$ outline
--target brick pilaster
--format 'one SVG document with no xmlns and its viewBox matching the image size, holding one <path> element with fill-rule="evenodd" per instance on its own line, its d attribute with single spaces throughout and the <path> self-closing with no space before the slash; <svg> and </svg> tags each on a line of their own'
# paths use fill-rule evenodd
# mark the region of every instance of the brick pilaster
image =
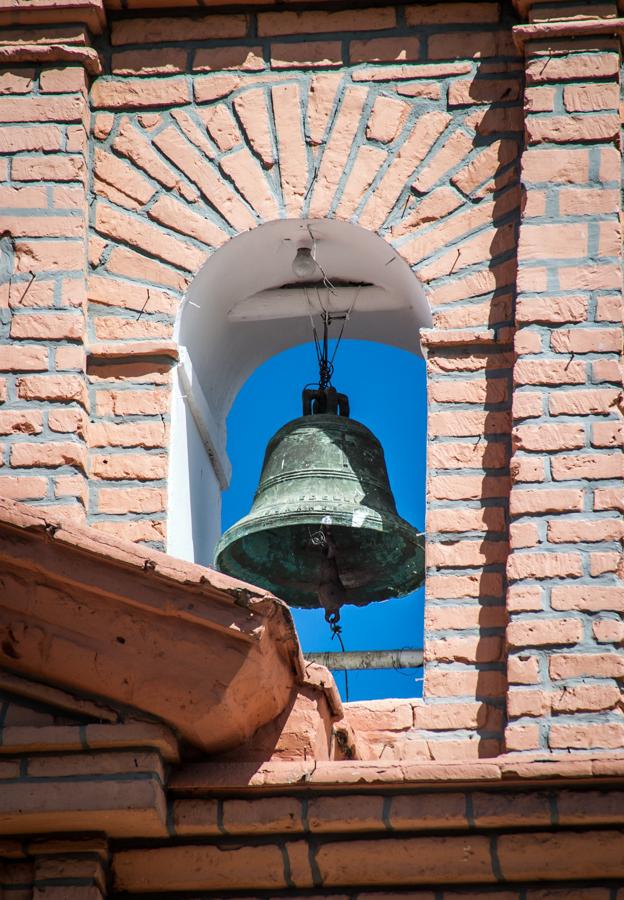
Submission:
<svg viewBox="0 0 624 900">
<path fill-rule="evenodd" d="M 39 29 L 26 49 L 23 45 L 29 29 L 21 28 L 22 42 L 14 47 L 15 67 L 1 69 L 0 128 L 0 274 L 2 403 L 0 410 L 0 432 L 3 436 L 0 494 L 46 507 L 61 507 L 78 521 L 84 519 L 86 496 L 86 449 L 84 436 L 88 407 L 85 367 L 86 271 L 88 88 L 84 63 L 93 68 L 93 53 L 79 44 L 42 43 Z M 50 25 L 50 40 L 84 41 L 83 29 L 68 26 L 60 32 Z"/>
<path fill-rule="evenodd" d="M 622 674 L 617 648 L 622 639 L 621 613 L 624 609 L 621 548 L 622 526 L 621 380 L 618 365 L 622 342 L 620 198 L 619 41 L 599 19 L 566 21 L 565 4 L 553 4 L 550 27 L 545 7 L 532 6 L 531 20 L 541 24 L 517 28 L 526 56 L 525 121 L 526 146 L 522 159 L 524 206 L 519 238 L 513 409 L 513 443 L 508 603 L 508 750 L 605 749 L 621 745 L 623 734 L 617 676 Z"/>
</svg>

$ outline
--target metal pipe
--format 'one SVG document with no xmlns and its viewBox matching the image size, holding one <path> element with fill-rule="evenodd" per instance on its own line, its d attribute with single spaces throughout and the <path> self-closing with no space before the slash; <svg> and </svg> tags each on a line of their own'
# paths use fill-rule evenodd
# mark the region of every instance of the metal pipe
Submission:
<svg viewBox="0 0 624 900">
<path fill-rule="evenodd" d="M 333 670 L 399 669 L 418 668 L 423 665 L 423 649 L 409 649 L 333 652 L 304 653 L 306 661 L 317 663 Z"/>
</svg>

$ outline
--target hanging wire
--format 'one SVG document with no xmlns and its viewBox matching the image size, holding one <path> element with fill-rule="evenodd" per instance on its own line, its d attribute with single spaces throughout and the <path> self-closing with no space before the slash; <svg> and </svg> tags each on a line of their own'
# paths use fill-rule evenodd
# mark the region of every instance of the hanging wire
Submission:
<svg viewBox="0 0 624 900">
<path fill-rule="evenodd" d="M 332 621 L 326 617 L 327 621 L 329 622 L 332 633 L 332 639 L 337 638 L 343 653 L 346 652 L 343 640 L 341 634 L 342 628 L 336 621 Z M 348 672 L 345 668 L 344 672 L 345 684 L 345 702 L 349 702 L 349 691 Z"/>
</svg>

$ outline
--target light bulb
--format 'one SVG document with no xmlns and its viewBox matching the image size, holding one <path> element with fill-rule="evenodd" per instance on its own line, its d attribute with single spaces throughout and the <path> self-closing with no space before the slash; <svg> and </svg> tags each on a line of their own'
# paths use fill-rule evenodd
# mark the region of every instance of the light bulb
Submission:
<svg viewBox="0 0 624 900">
<path fill-rule="evenodd" d="M 307 247 L 299 247 L 292 264 L 292 271 L 297 278 L 312 278 L 316 273 L 317 269 L 317 265 L 313 257 L 311 248 Z"/>
</svg>

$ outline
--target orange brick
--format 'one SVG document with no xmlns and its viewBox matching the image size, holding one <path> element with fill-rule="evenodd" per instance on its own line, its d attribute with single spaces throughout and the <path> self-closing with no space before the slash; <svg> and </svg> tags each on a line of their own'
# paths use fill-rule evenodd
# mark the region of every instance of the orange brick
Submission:
<svg viewBox="0 0 624 900">
<path fill-rule="evenodd" d="M 17 393 L 19 398 L 25 400 L 47 400 L 67 403 L 75 401 L 87 406 L 87 397 L 86 386 L 82 377 L 75 375 L 33 375 L 21 377 L 17 381 Z"/>
<path fill-rule="evenodd" d="M 562 490 L 540 489 L 523 490 L 515 489 L 511 492 L 510 505 L 510 510 L 513 515 L 539 514 L 549 512 L 582 511 L 583 505 L 583 491 L 576 489 Z"/>
<path fill-rule="evenodd" d="M 53 68 L 44 69 L 41 73 L 40 78 L 40 89 L 42 93 L 69 93 L 82 92 L 86 93 L 87 89 L 87 83 L 85 70 L 80 66 L 69 66 L 71 67 Z"/>
<path fill-rule="evenodd" d="M 621 453 L 614 454 L 604 453 L 599 455 L 562 456 L 553 458 L 551 462 L 552 477 L 555 481 L 586 479 L 612 479 L 621 478 L 624 473 L 624 459 Z"/>
<path fill-rule="evenodd" d="M 10 452 L 10 462 L 12 467 L 17 468 L 41 467 L 48 468 L 56 468 L 67 465 L 77 467 L 86 470 L 86 450 L 83 444 L 78 442 L 58 442 L 48 441 L 44 443 L 17 443 L 12 446 Z"/>
<path fill-rule="evenodd" d="M 108 489 L 101 488 L 97 496 L 97 512 L 107 514 L 114 514 L 137 513 L 146 514 L 164 511 L 166 507 L 166 491 L 162 489 L 138 488 Z"/>
<path fill-rule="evenodd" d="M 595 389 L 591 390 L 568 391 L 556 392 L 549 397 L 549 410 L 552 415 L 608 415 L 616 409 L 619 391 L 614 389 Z"/>
<path fill-rule="evenodd" d="M 583 85 L 566 85 L 563 90 L 563 98 L 565 109 L 569 112 L 589 112 L 609 109 L 618 110 L 619 106 L 619 92 L 616 84 L 599 84 L 595 83 Z"/>
<path fill-rule="evenodd" d="M 546 67 L 544 57 L 538 56 L 528 61 L 526 68 L 526 79 L 528 84 L 559 81 L 580 81 L 611 77 L 617 74 L 618 67 L 616 54 L 612 53 L 592 54 L 571 53 L 560 56 L 551 55 Z"/>
<path fill-rule="evenodd" d="M 10 336 L 15 339 L 46 340 L 52 341 L 61 340 L 75 340 L 83 337 L 85 329 L 84 319 L 81 315 L 66 313 L 62 314 L 23 314 L 14 316 L 11 323 Z"/>
<path fill-rule="evenodd" d="M 535 426 L 526 425 L 514 427 L 513 434 L 514 446 L 518 449 L 528 451 L 549 452 L 563 450 L 577 449 L 585 446 L 585 433 L 583 425 L 572 424 L 568 425 L 553 425 L 544 424 Z"/>
<path fill-rule="evenodd" d="M 35 500 L 42 499 L 46 496 L 48 485 L 48 480 L 44 477 L 37 477 L 0 475 L 0 496 L 8 499 L 17 500 Z"/>
<path fill-rule="evenodd" d="M 589 179 L 589 151 L 584 149 L 532 148 L 525 151 L 522 158 L 522 182 L 536 184 L 542 183 L 577 184 L 587 183 Z"/>
<path fill-rule="evenodd" d="M 275 69 L 288 69 L 293 68 L 306 69 L 319 67 L 338 66 L 342 65 L 342 44 L 337 41 L 303 41 L 295 43 L 271 43 L 271 67 Z"/>
<path fill-rule="evenodd" d="M 514 619 L 507 628 L 507 640 L 510 646 L 517 648 L 564 645 L 572 645 L 577 643 L 582 639 L 583 631 L 583 624 L 580 620 L 569 618 L 552 618 L 548 619 L 536 618 L 529 619 Z"/>
<path fill-rule="evenodd" d="M 6 345 L 0 348 L 0 371 L 18 372 L 31 371 L 44 371 L 48 369 L 48 351 L 46 347 L 21 345 L 17 346 L 10 346 Z"/>
<path fill-rule="evenodd" d="M 599 115 L 569 114 L 565 116 L 537 117 L 527 117 L 526 128 L 527 139 L 530 144 L 545 142 L 567 143 L 586 141 L 606 141 L 611 140 L 618 134 L 619 126 L 619 118 L 616 114 Z"/>
<path fill-rule="evenodd" d="M 618 586 L 601 585 L 595 586 L 589 585 L 571 586 L 556 586 L 552 588 L 551 603 L 553 609 L 562 610 L 571 610 L 594 611 L 607 610 L 624 611 L 624 587 Z"/>
<path fill-rule="evenodd" d="M 585 364 L 579 361 L 566 361 L 550 360 L 546 361 L 534 360 L 519 360 L 514 367 L 514 380 L 516 384 L 543 385 L 575 384 L 584 383 L 586 379 Z"/>
<path fill-rule="evenodd" d="M 168 391 L 160 389 L 154 390 L 98 390 L 96 397 L 96 409 L 99 416 L 158 415 L 167 412 L 169 403 Z"/>
<path fill-rule="evenodd" d="M 168 461 L 167 456 L 141 453 L 116 455 L 94 454 L 91 460 L 91 472 L 93 476 L 106 480 L 137 480 L 141 481 L 158 480 L 166 477 Z"/>
<path fill-rule="evenodd" d="M 624 676 L 624 659 L 620 653 L 604 653 L 554 654 L 549 661 L 549 673 L 551 678 L 558 680 L 583 677 L 606 678 L 620 678 Z"/>
<path fill-rule="evenodd" d="M 186 41 L 212 40 L 226 38 L 238 38 L 246 36 L 248 27 L 248 16 L 235 14 L 209 15 L 199 19 L 187 17 L 172 18 L 168 17 L 156 18 L 152 17 L 133 19 L 123 19 L 115 21 L 112 25 L 111 39 L 113 46 L 128 44 L 155 44 L 173 41 L 181 42 Z"/>
<path fill-rule="evenodd" d="M 509 478 L 501 476 L 436 476 L 431 478 L 429 489 L 429 499 L 448 500 L 475 500 L 496 497 L 506 497 L 509 492 Z"/>
<path fill-rule="evenodd" d="M 4 411 L 0 411 L 0 434 L 4 435 L 17 434 L 36 434 L 42 432 L 43 422 L 43 412 L 39 410 L 32 411 L 28 410 L 8 410 Z"/>
<path fill-rule="evenodd" d="M 355 21 L 351 10 L 340 10 L 328 12 L 318 10 L 303 12 L 268 12 L 258 14 L 258 35 L 263 36 L 304 35 L 337 31 L 368 30 L 381 30 L 394 27 L 396 23 L 395 9 L 389 8 L 358 8 L 358 14 Z"/>
<path fill-rule="evenodd" d="M 186 104 L 191 101 L 189 85 L 184 77 L 175 76 L 150 79 L 136 78 L 138 79 L 126 78 L 112 81 L 96 80 L 91 91 L 91 100 L 94 108 L 120 109 L 150 107 L 167 107 Z"/>
</svg>

